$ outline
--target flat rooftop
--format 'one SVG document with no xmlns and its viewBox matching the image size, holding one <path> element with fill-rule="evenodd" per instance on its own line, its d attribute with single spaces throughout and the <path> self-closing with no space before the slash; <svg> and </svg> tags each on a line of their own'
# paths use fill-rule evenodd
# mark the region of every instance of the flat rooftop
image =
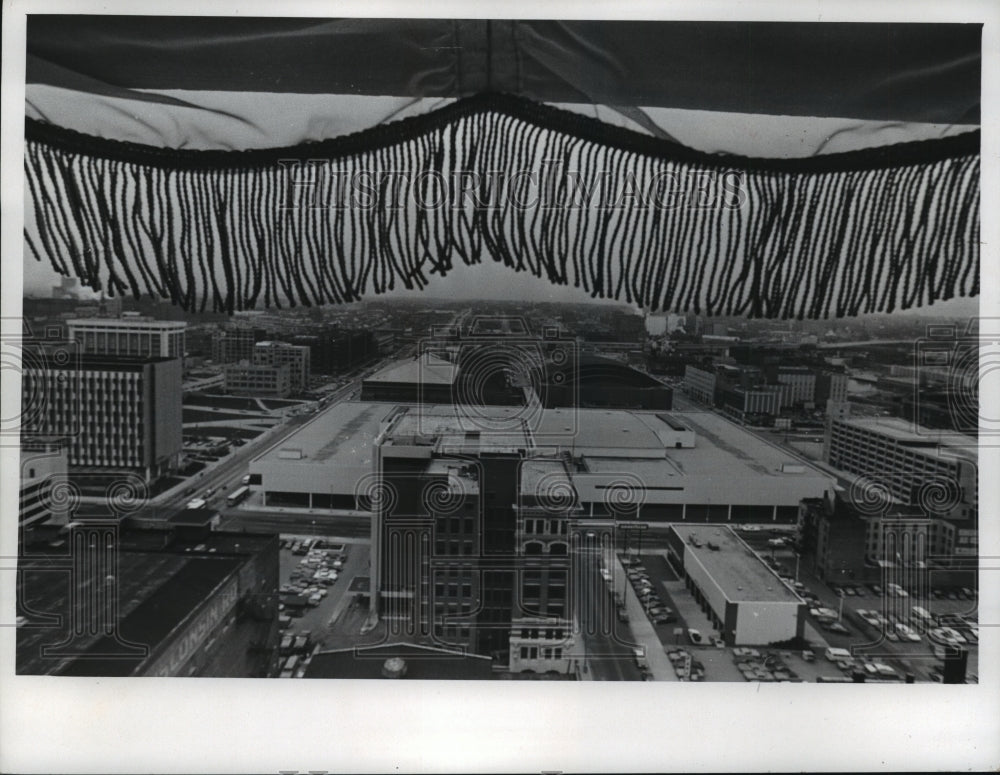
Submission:
<svg viewBox="0 0 1000 775">
<path fill-rule="evenodd" d="M 388 431 L 385 445 L 390 446 L 432 446 L 437 452 L 462 451 L 472 454 L 479 452 L 511 452 L 530 449 L 533 444 L 528 415 L 531 411 L 529 407 L 430 405 L 405 407 Z"/>
<path fill-rule="evenodd" d="M 479 493 L 479 483 L 476 472 L 470 471 L 469 461 L 455 458 L 434 458 L 429 461 L 424 473 L 430 476 L 445 477 L 449 491 L 457 495 L 473 495 Z"/>
<path fill-rule="evenodd" d="M 559 443 L 564 447 L 573 447 L 577 452 L 589 449 L 633 451 L 649 450 L 662 457 L 667 434 L 673 434 L 673 429 L 652 412 L 648 413 L 619 410 L 560 408 L 544 410 L 535 434 L 539 444 Z"/>
<path fill-rule="evenodd" d="M 604 496 L 603 488 L 611 478 L 626 476 L 633 482 L 635 477 L 646 486 L 645 503 L 733 504 L 738 505 L 794 505 L 803 497 L 817 497 L 833 487 L 834 477 L 790 452 L 765 440 L 712 412 L 671 412 L 667 423 L 661 413 L 618 410 L 546 410 L 538 436 L 539 449 L 557 442 L 559 447 L 583 458 L 585 471 L 571 473 L 582 502 L 601 501 Z M 676 424 L 696 434 L 694 447 L 675 448 Z M 566 431 L 575 421 L 577 432 Z M 557 430 L 565 433 L 561 440 L 556 437 Z"/>
<path fill-rule="evenodd" d="M 759 475 L 784 478 L 807 475 L 826 475 L 792 452 L 767 441 L 725 418 L 712 412 L 675 412 L 674 416 L 697 434 L 697 443 L 693 449 L 667 450 L 667 457 L 683 464 L 685 471 L 708 474 L 713 473 L 717 476 L 729 466 L 735 466 L 739 469 L 748 469 Z M 805 472 L 796 474 L 784 473 L 782 468 L 787 465 L 805 467 Z"/>
<path fill-rule="evenodd" d="M 941 448 L 942 453 L 950 453 L 954 455 L 975 458 L 979 443 L 975 438 L 958 432 L 926 428 L 895 417 L 852 417 L 836 421 L 842 424 L 882 434 L 897 441 L 904 446 L 934 448 Z"/>
<path fill-rule="evenodd" d="M 534 458 L 525 460 L 521 465 L 520 491 L 522 495 L 531 498 L 542 496 L 562 503 L 569 500 L 576 501 L 575 491 L 564 462 L 560 459 L 546 458 Z"/>
<path fill-rule="evenodd" d="M 368 383 L 447 385 L 453 385 L 458 375 L 458 367 L 452 363 L 429 353 L 425 353 L 418 358 L 395 361 L 381 370 L 366 378 L 364 382 Z"/>
<path fill-rule="evenodd" d="M 746 543 L 741 540 L 729 527 L 720 525 L 691 525 L 675 524 L 670 527 L 685 543 L 685 563 L 689 562 L 689 557 L 693 557 L 717 583 L 730 602 L 762 602 L 801 603 L 802 599 L 792 592 Z M 699 543 L 698 548 L 690 543 L 692 537 Z M 709 541 L 718 549 L 708 548 Z"/>
<path fill-rule="evenodd" d="M 61 364 L 53 360 L 41 364 L 40 369 L 65 370 L 72 371 L 94 369 L 108 371 L 127 371 L 142 370 L 146 365 L 166 363 L 176 360 L 179 364 L 180 359 L 163 356 L 118 355 L 83 353 L 77 352 L 69 357 L 66 363 Z M 43 352 L 48 345 L 41 345 Z"/>
<path fill-rule="evenodd" d="M 187 327 L 187 323 L 183 321 L 165 321 L 141 317 L 139 318 L 81 318 L 66 320 L 68 325 L 76 327 L 123 328 L 143 328 L 151 330 L 159 329 L 172 330 L 182 330 Z"/>
<path fill-rule="evenodd" d="M 120 534 L 119 550 L 116 554 L 120 634 L 127 641 L 149 646 L 149 657 L 155 657 L 155 649 L 208 597 L 246 562 L 249 556 L 277 540 L 275 536 L 220 532 L 188 540 L 170 537 L 170 533 L 161 529 L 125 529 Z M 66 548 L 45 550 L 32 546 L 19 561 L 20 582 L 25 606 L 30 610 L 62 617 L 62 623 L 49 626 L 26 626 L 17 630 L 17 672 L 21 674 L 53 674 L 101 676 L 129 676 L 149 659 L 133 655 L 94 659 L 42 656 L 42 645 L 60 642 L 69 637 L 72 624 L 69 608 L 72 599 L 66 595 L 67 575 L 52 569 L 68 567 L 70 559 Z M 89 653 L 120 653 L 109 639 L 94 635 L 86 641 L 74 641 Z M 83 577 L 83 586 L 76 591 L 78 599 L 86 597 L 92 585 L 106 582 L 103 576 L 97 578 Z M 56 528 L 44 528 L 34 532 L 37 538 L 55 539 L 63 534 Z"/>
<path fill-rule="evenodd" d="M 397 407 L 383 403 L 343 402 L 335 404 L 318 414 L 295 433 L 276 446 L 272 447 L 251 461 L 251 472 L 265 474 L 263 483 L 266 489 L 308 492 L 353 493 L 361 477 L 372 472 L 374 443 L 380 431 L 382 421 L 395 411 Z M 270 482 L 267 477 L 280 470 L 280 482 Z"/>
</svg>

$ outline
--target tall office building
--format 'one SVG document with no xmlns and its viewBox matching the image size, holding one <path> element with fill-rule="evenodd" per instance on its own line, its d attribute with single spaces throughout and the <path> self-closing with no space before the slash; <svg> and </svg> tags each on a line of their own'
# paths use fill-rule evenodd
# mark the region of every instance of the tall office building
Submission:
<svg viewBox="0 0 1000 775">
<path fill-rule="evenodd" d="M 686 393 L 702 403 L 714 406 L 717 380 L 715 372 L 688 365 L 684 372 L 684 388 Z"/>
<path fill-rule="evenodd" d="M 243 362 L 236 364 L 227 364 L 224 368 L 225 389 L 229 393 L 254 397 L 267 397 L 282 398 L 290 395 L 292 382 L 290 368 L 287 364 L 273 365 L 261 365 Z"/>
<path fill-rule="evenodd" d="M 65 485 L 67 478 L 68 466 L 67 447 L 65 438 L 24 438 L 20 450 L 21 467 L 19 501 L 19 523 L 21 527 L 31 527 L 41 523 L 66 524 L 65 499 L 58 494 L 57 489 Z"/>
<path fill-rule="evenodd" d="M 866 556 L 889 562 L 897 555 L 912 555 L 908 547 L 922 547 L 920 559 L 932 556 L 942 558 L 976 555 L 978 545 L 978 477 L 976 440 L 961 434 L 928 429 L 913 425 L 897 418 L 848 418 L 830 418 L 825 441 L 825 460 L 832 466 L 856 477 L 849 498 L 860 511 L 869 512 L 869 532 L 866 543 Z"/>
<path fill-rule="evenodd" d="M 816 398 L 816 387 L 817 379 L 815 373 L 807 367 L 791 366 L 777 366 L 777 383 L 786 386 L 783 405 L 792 406 L 813 405 Z"/>
<path fill-rule="evenodd" d="M 58 358 L 45 358 L 25 366 L 22 384 L 26 406 L 30 401 L 31 411 L 25 414 L 23 432 L 24 437 L 61 436 L 68 440 L 68 461 L 70 468 L 98 473 L 133 472 L 149 482 L 177 468 L 182 448 L 182 368 L 180 359 L 97 355 L 82 355 L 59 364 Z"/>
<path fill-rule="evenodd" d="M 848 377 L 844 373 L 829 371 L 822 371 L 817 376 L 815 388 L 815 398 L 817 405 L 823 405 L 828 401 L 838 404 L 847 401 L 848 383 Z"/>
<path fill-rule="evenodd" d="M 185 335 L 186 323 L 178 321 L 160 321 L 134 314 L 126 313 L 118 318 L 98 318 L 74 319 L 67 322 L 68 338 L 76 343 L 81 353 L 96 355 L 117 355 L 156 358 L 183 358 L 185 353 Z"/>
<path fill-rule="evenodd" d="M 311 371 L 316 374 L 335 375 L 349 370 L 376 357 L 380 351 L 380 346 L 375 332 L 368 330 L 356 330 L 329 328 L 313 332 L 284 337 L 292 344 L 310 347 L 311 355 Z"/>
<path fill-rule="evenodd" d="M 285 342 L 273 341 L 265 341 L 255 343 L 253 354 L 253 364 L 263 366 L 276 366 L 287 365 L 289 369 L 289 388 L 292 393 L 300 393 L 308 388 L 311 370 L 310 365 L 310 348 L 306 346 L 289 344 Z"/>
<path fill-rule="evenodd" d="M 214 364 L 238 363 L 242 361 L 252 362 L 256 343 L 264 339 L 266 333 L 262 330 L 258 329 L 235 327 L 230 327 L 214 333 L 212 337 L 211 350 L 211 356 Z"/>
<path fill-rule="evenodd" d="M 476 431 L 451 407 L 400 408 L 386 418 L 378 440 L 375 463 L 372 568 L 375 590 L 371 599 L 372 613 L 384 620 L 390 632 L 468 648 L 514 670 L 570 670 L 573 613 L 567 598 L 569 579 L 569 517 L 575 513 L 575 499 L 542 504 L 557 485 L 539 477 L 561 470 L 560 486 L 571 486 L 563 460 L 556 458 L 527 460 L 532 443 L 530 433 L 515 422 L 505 431 Z M 481 409 L 498 420 L 512 412 L 502 408 Z"/>
</svg>

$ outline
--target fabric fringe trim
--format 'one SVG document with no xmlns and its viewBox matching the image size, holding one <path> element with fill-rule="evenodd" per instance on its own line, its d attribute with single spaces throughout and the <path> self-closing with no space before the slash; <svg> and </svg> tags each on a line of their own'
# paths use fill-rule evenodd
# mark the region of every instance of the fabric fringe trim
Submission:
<svg viewBox="0 0 1000 775">
<path fill-rule="evenodd" d="M 797 319 L 889 312 L 979 293 L 979 131 L 943 139 L 799 159 L 764 159 L 708 154 L 510 95 L 488 94 L 457 101 L 439 110 L 344 137 L 287 148 L 240 151 L 204 151 L 164 149 L 94 137 L 27 119 L 25 167 L 31 202 L 25 226 L 26 245 L 36 258 L 108 294 L 165 297 L 184 308 L 232 312 L 256 307 L 345 303 L 398 288 L 420 289 L 460 261 L 468 266 L 491 260 L 560 285 L 571 284 L 595 297 L 626 301 L 647 310 Z"/>
</svg>

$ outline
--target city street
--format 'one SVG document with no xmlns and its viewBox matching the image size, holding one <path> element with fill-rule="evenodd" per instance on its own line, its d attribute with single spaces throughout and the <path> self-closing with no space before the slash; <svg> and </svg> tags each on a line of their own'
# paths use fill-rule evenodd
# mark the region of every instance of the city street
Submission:
<svg viewBox="0 0 1000 775">
<path fill-rule="evenodd" d="M 315 415 L 298 415 L 286 419 L 279 425 L 231 452 L 223 459 L 216 463 L 209 464 L 206 469 L 157 497 L 152 499 L 134 515 L 140 519 L 168 519 L 193 498 L 200 497 L 209 490 L 216 490 L 207 500 L 206 507 L 218 509 L 225 517 L 233 511 L 225 508 L 225 497 L 240 485 L 242 477 L 247 473 L 250 460 L 281 444 L 307 422 L 314 419 Z M 360 387 L 363 372 L 342 387 L 329 395 L 325 408 L 344 400 Z M 248 530 L 253 523 L 254 514 L 249 514 Z M 186 494 L 194 486 L 195 493 Z M 291 524 L 303 524 L 296 520 Z M 239 527 L 239 522 L 230 524 Z M 259 529 L 270 529 L 262 525 Z"/>
<path fill-rule="evenodd" d="M 620 623 L 616 617 L 613 593 L 600 574 L 602 559 L 600 547 L 585 545 L 573 555 L 578 561 L 572 565 L 575 573 L 570 585 L 573 592 L 573 608 L 586 655 L 586 667 L 592 680 L 641 680 L 641 675 L 635 660 L 633 649 L 635 644 L 630 643 L 631 636 L 627 624 Z"/>
</svg>

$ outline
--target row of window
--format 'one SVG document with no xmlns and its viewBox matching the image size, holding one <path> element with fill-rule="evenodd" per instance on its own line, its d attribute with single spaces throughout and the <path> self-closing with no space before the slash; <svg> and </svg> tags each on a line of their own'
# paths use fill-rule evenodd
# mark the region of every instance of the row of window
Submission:
<svg viewBox="0 0 1000 775">
<path fill-rule="evenodd" d="M 566 520 L 525 519 L 523 523 L 523 532 L 526 534 L 534 534 L 545 535 L 549 534 L 558 535 L 564 535 L 568 533 L 568 524 Z"/>
<path fill-rule="evenodd" d="M 523 660 L 534 660 L 539 658 L 539 651 L 541 651 L 541 658 L 545 660 L 557 660 L 562 659 L 563 653 L 563 649 L 559 647 L 547 647 L 540 649 L 537 647 L 530 647 L 522 646 L 520 649 L 520 658 Z"/>
<path fill-rule="evenodd" d="M 472 518 L 461 518 L 453 517 L 451 518 L 438 518 L 436 522 L 436 528 L 438 532 L 454 535 L 459 534 L 473 534 L 475 531 L 475 522 L 477 521 Z M 471 508 L 471 504 L 465 504 L 467 510 Z"/>
<path fill-rule="evenodd" d="M 542 629 L 534 628 L 523 628 L 518 631 L 521 638 L 532 639 L 538 639 L 543 638 L 547 640 L 563 640 L 566 635 L 565 630 L 559 627 Z"/>
</svg>

